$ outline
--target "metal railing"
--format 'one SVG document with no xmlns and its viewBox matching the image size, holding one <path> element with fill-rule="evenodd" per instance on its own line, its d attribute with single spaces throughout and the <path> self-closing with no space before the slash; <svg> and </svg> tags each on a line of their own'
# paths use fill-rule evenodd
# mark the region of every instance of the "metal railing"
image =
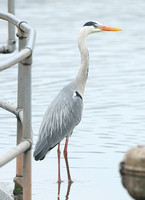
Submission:
<svg viewBox="0 0 145 200">
<path fill-rule="evenodd" d="M 32 56 L 36 34 L 34 29 L 29 26 L 25 21 L 22 21 L 15 17 L 15 15 L 8 13 L 0 12 L 0 18 L 9 22 L 8 37 L 8 44 L 4 45 L 5 46 L 0 46 L 0 53 L 9 53 L 15 50 L 15 27 L 17 27 L 17 35 L 19 39 L 19 51 L 11 57 L 4 61 L 0 63 L 0 71 L 4 70 L 18 63 L 18 85 L 17 102 L 17 106 L 14 106 L 13 104 L 5 102 L 6 101 L 0 99 L 0 107 L 16 115 L 17 119 L 17 146 L 12 149 L 0 158 L 0 167 L 4 166 L 5 164 L 9 162 L 16 157 L 16 177 L 14 178 L 14 182 L 22 186 L 23 190 L 23 200 L 31 200 L 31 152 L 32 140 L 31 117 L 31 72 Z M 14 13 L 14 0 L 9 0 L 8 2 L 9 10 L 11 7 Z"/>
<path fill-rule="evenodd" d="M 0 48 L 0 53 L 11 53 L 15 50 L 16 46 L 15 37 L 15 26 L 13 26 L 9 21 L 8 24 L 8 40 L 6 45 L 1 45 Z M 15 0 L 8 0 L 8 13 L 12 13 L 14 16 L 15 12 Z"/>
</svg>

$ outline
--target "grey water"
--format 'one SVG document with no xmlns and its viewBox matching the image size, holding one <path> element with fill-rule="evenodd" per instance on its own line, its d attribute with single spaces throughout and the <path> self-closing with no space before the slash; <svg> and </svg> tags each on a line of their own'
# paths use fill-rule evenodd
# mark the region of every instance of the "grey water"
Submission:
<svg viewBox="0 0 145 200">
<path fill-rule="evenodd" d="M 73 79 L 77 72 L 80 62 L 80 57 L 77 42 L 78 33 L 85 22 L 92 20 L 98 21 L 106 25 L 114 26 L 124 29 L 120 32 L 108 32 L 95 34 L 88 37 L 87 42 L 90 58 L 90 63 L 89 76 L 86 87 L 84 101 L 84 109 L 82 121 L 75 129 L 70 139 L 68 152 L 70 168 L 74 183 L 70 186 L 69 199 L 74 200 L 102 199 L 103 200 L 128 200 L 132 199 L 123 187 L 121 181 L 119 170 L 119 164 L 122 160 L 127 150 L 131 147 L 145 143 L 145 11 L 145 0 L 140 0 L 136 1 L 132 0 L 118 0 L 107 1 L 85 0 L 73 1 L 69 0 L 29 1 L 24 0 L 22 1 L 16 1 L 16 16 L 21 19 L 26 21 L 37 31 L 37 37 L 33 59 L 32 78 L 32 123 L 34 135 L 33 139 L 35 145 L 43 115 L 47 107 L 63 86 Z M 67 179 L 65 165 L 63 155 L 61 158 L 61 176 L 64 181 L 61 185 L 59 198 L 58 196 L 57 173 L 57 150 L 55 147 L 46 157 L 42 162 L 33 161 L 32 198 L 36 200 L 45 199 L 64 199 L 67 192 Z M 0 155 L 14 147 L 16 142 L 16 121 L 15 117 L 4 110 L 0 109 Z M 0 98 L 12 103 L 16 104 L 17 100 L 17 65 L 0 73 Z M 0 183 L 12 183 L 15 172 L 15 159 L 0 170 Z M 0 19 L 0 44 L 7 42 L 7 23 Z M 0 0 L 0 11 L 7 11 L 7 1 Z M 0 55 L 0 60 L 4 60 L 13 55 Z M 63 151 L 64 140 L 60 146 Z"/>
</svg>

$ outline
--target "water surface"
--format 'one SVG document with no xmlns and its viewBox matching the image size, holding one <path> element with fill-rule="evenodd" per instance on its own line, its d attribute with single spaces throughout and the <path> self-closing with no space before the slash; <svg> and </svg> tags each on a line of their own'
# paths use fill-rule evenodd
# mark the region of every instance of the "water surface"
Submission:
<svg viewBox="0 0 145 200">
<path fill-rule="evenodd" d="M 92 20 L 97 20 L 104 24 L 123 28 L 122 32 L 99 33 L 88 37 L 87 43 L 89 48 L 90 64 L 89 77 L 87 83 L 84 100 L 85 102 L 83 118 L 79 126 L 75 128 L 73 135 L 70 139 L 69 150 L 69 158 L 71 174 L 74 181 L 70 189 L 69 199 L 74 200 L 87 200 L 90 198 L 106 200 L 130 200 L 131 198 L 124 189 L 121 184 L 119 172 L 119 163 L 123 158 L 126 151 L 130 148 L 138 144 L 144 144 L 145 140 L 145 111 L 145 28 L 144 24 L 145 18 L 145 4 L 144 0 L 133 1 L 129 0 L 125 0 L 111 1 L 103 0 L 99 2 L 93 0 L 65 1 L 67 0 L 57 1 L 28 1 L 17 1 L 16 8 L 16 14 L 20 19 L 25 20 L 37 30 L 37 38 L 34 52 L 32 82 L 32 116 L 34 136 L 34 144 L 36 143 L 39 127 L 44 113 L 48 105 L 53 99 L 64 85 L 71 81 L 76 74 L 79 67 L 80 57 L 77 42 L 78 33 L 82 25 L 86 22 Z M 33 199 L 37 200 L 44 199 L 57 199 L 58 185 L 56 184 L 57 176 L 57 156 L 55 147 L 48 155 L 43 162 L 33 162 Z M 15 145 L 15 139 L 16 121 L 15 117 L 7 112 L 0 109 L 0 130 L 1 134 L 0 145 L 0 155 L 9 150 Z M 17 98 L 16 94 L 17 88 L 17 66 L 0 73 L 0 97 L 5 100 L 16 104 Z M 15 161 L 12 161 L 0 170 L 0 182 L 11 182 L 15 174 Z M 61 171 L 63 182 L 60 189 L 60 199 L 64 199 L 67 192 L 67 180 L 64 160 L 62 156 L 61 161 Z M 0 21 L 1 28 L 0 35 L 0 44 L 5 43 L 7 39 L 6 33 L 7 31 L 6 22 Z M 6 12 L 6 2 L 1 2 L 1 10 Z M 12 55 L 0 55 L 0 59 L 3 60 Z M 61 147 L 63 149 L 64 140 Z"/>
</svg>

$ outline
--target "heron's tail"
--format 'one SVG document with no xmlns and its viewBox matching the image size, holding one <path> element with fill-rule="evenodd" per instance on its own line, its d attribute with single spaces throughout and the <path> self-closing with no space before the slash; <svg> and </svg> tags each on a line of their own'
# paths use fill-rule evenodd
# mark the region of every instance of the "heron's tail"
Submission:
<svg viewBox="0 0 145 200">
<path fill-rule="evenodd" d="M 35 149 L 33 154 L 34 158 L 36 161 L 41 160 L 43 160 L 44 159 L 46 155 L 49 150 L 49 148 L 47 140 L 39 140 L 36 144 Z"/>
</svg>

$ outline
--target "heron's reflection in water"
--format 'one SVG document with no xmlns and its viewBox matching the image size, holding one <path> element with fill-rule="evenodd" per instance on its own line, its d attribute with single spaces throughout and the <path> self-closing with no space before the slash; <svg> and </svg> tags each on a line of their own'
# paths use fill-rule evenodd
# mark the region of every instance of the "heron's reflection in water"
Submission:
<svg viewBox="0 0 145 200">
<path fill-rule="evenodd" d="M 69 198 L 70 191 L 71 185 L 73 183 L 68 183 L 67 190 L 65 198 L 65 200 L 68 200 Z M 62 200 L 60 198 L 61 184 L 62 183 L 58 183 L 58 189 L 57 200 Z"/>
</svg>

